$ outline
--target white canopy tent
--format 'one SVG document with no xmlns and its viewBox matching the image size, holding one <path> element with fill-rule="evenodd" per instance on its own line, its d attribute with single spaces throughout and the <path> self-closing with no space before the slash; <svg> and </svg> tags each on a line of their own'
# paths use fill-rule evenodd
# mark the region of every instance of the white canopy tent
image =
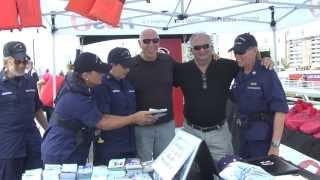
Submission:
<svg viewBox="0 0 320 180">
<path fill-rule="evenodd" d="M 75 36 L 88 35 L 104 35 L 113 36 L 138 35 L 144 28 L 153 28 L 157 30 L 160 35 L 169 34 L 191 34 L 195 32 L 204 31 L 209 33 L 246 32 L 272 31 L 274 40 L 273 57 L 275 61 L 277 56 L 276 47 L 276 30 L 286 28 L 313 21 L 319 21 L 320 17 L 320 0 L 223 0 L 126 0 L 120 21 L 119 28 L 114 28 L 99 21 L 93 21 L 71 12 L 68 12 L 64 10 L 69 0 L 41 0 L 41 7 L 43 15 L 43 22 L 52 35 L 53 43 L 52 57 L 53 65 L 53 72 L 55 75 L 55 46 L 55 36 L 61 34 L 66 34 Z"/>
<path fill-rule="evenodd" d="M 93 21 L 71 12 L 65 11 L 68 0 L 41 0 L 42 9 L 45 25 L 50 28 L 53 35 L 60 34 L 70 34 L 79 36 L 88 35 L 97 35 L 118 36 L 138 35 L 144 28 L 153 28 L 157 30 L 160 35 L 169 34 L 191 34 L 195 32 L 204 31 L 209 33 L 246 32 L 273 31 L 273 41 L 274 45 L 273 52 L 273 59 L 277 61 L 276 42 L 276 31 L 280 29 L 286 28 L 309 22 L 320 20 L 320 0 L 221 0 L 127 0 L 122 13 L 119 28 L 115 28 L 98 21 Z"/>
<path fill-rule="evenodd" d="M 278 29 L 285 28 L 312 21 L 319 20 L 320 16 L 320 0 L 239 0 L 235 1 L 225 0 L 127 0 L 122 13 L 120 24 L 120 28 L 113 28 L 98 21 L 92 21 L 70 12 L 64 11 L 68 0 L 42 0 L 42 9 L 45 21 L 59 33 L 69 33 L 79 35 L 118 35 L 139 34 L 141 30 L 147 27 L 153 28 L 158 30 L 160 34 L 180 34 L 193 33 L 199 31 L 208 31 L 217 33 L 224 32 L 263 31 L 270 30 L 271 23 Z M 55 21 L 53 26 L 52 18 Z"/>
</svg>

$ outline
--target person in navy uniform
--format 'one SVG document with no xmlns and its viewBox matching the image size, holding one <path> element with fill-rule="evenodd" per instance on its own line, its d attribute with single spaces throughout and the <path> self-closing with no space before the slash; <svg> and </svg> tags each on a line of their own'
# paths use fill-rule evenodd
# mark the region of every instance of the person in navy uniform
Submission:
<svg viewBox="0 0 320 180">
<path fill-rule="evenodd" d="M 26 52 L 26 47 L 22 42 L 12 41 L 5 44 L 3 51 L 4 61 L 4 66 L 0 73 L 0 154 L 0 180 L 17 180 L 22 178 L 22 173 L 27 169 L 42 168 L 41 153 L 40 151 L 41 139 L 40 133 L 34 121 L 34 117 L 45 130 L 47 127 L 47 122 L 42 110 L 42 105 L 37 92 L 36 85 L 31 76 L 25 74 L 26 65 L 30 59 Z"/>
<path fill-rule="evenodd" d="M 103 75 L 102 84 L 94 88 L 93 91 L 97 104 L 101 112 L 105 114 L 118 115 L 124 116 L 132 114 L 136 112 L 135 90 L 127 79 L 126 77 L 133 62 L 129 50 L 125 48 L 116 47 L 109 52 L 108 58 L 108 62 L 112 67 L 109 73 Z M 134 127 L 131 125 L 108 131 L 102 131 L 96 138 L 94 145 L 94 165 L 99 165 L 108 164 L 109 159 L 120 158 L 129 158 L 136 157 L 136 152 Z"/>
<path fill-rule="evenodd" d="M 232 89 L 233 98 L 238 105 L 239 118 L 237 119 L 237 123 L 240 127 L 240 150 L 239 155 L 243 158 L 251 158 L 270 155 L 272 154 L 277 155 L 279 154 L 279 146 L 283 131 L 285 115 L 288 111 L 288 107 L 285 94 L 283 88 L 277 75 L 274 70 L 267 70 L 258 62 L 259 56 L 256 39 L 250 33 L 245 33 L 238 36 L 234 42 L 234 46 L 229 50 L 234 52 L 237 61 L 241 68 L 240 72 L 235 79 Z"/>
<path fill-rule="evenodd" d="M 132 124 L 137 124 L 141 125 L 154 123 L 154 119 L 150 113 L 146 111 L 142 111 L 126 116 L 119 116 L 104 114 L 100 112 L 92 96 L 92 88 L 100 84 L 102 80 L 102 73 L 106 73 L 108 70 L 108 66 L 100 60 L 100 58 L 94 54 L 86 52 L 81 54 L 80 54 L 74 63 L 74 72 L 70 72 L 66 78 L 63 86 L 59 92 L 56 101 L 56 107 L 50 119 L 48 130 L 45 132 L 44 139 L 41 146 L 42 159 L 45 164 L 52 164 L 75 163 L 81 165 L 85 164 L 88 156 L 90 145 L 94 137 L 95 128 L 103 130 L 110 130 L 123 127 Z"/>
</svg>

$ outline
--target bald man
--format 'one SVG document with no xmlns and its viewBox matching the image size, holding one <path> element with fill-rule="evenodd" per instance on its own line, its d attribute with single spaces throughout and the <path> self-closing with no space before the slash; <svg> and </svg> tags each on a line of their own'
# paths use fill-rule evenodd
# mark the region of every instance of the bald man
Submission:
<svg viewBox="0 0 320 180">
<path fill-rule="evenodd" d="M 166 115 L 159 118 L 155 124 L 148 126 L 136 126 L 135 129 L 137 152 L 138 156 L 144 161 L 155 159 L 167 146 L 174 136 L 175 124 L 173 120 L 172 100 L 173 70 L 175 62 L 172 57 L 166 54 L 158 52 L 160 40 L 159 36 L 155 30 L 147 29 L 141 32 L 138 42 L 141 49 L 141 53 L 134 57 L 135 64 L 131 69 L 128 75 L 129 80 L 133 85 L 136 92 L 137 111 L 143 110 L 147 110 L 150 108 L 160 109 L 167 108 L 168 110 Z"/>
</svg>

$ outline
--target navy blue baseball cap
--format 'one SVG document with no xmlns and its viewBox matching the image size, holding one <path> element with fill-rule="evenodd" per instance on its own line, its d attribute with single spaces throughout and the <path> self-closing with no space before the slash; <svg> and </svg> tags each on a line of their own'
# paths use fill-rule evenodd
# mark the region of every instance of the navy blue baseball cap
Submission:
<svg viewBox="0 0 320 180">
<path fill-rule="evenodd" d="M 237 36 L 234 42 L 234 46 L 230 49 L 229 48 L 229 52 L 232 51 L 236 54 L 244 54 L 248 48 L 249 49 L 251 47 L 257 47 L 257 42 L 254 36 L 253 36 L 249 33 L 245 33 Z"/>
<path fill-rule="evenodd" d="M 223 157 L 218 161 L 217 166 L 218 170 L 221 171 L 230 163 L 238 161 L 241 161 L 242 160 L 241 157 L 240 157 L 236 155 L 227 155 Z"/>
<path fill-rule="evenodd" d="M 110 70 L 110 66 L 105 63 L 102 62 L 100 58 L 96 55 L 92 53 L 86 52 L 82 53 L 76 58 L 76 59 L 74 63 L 74 71 L 80 73 L 95 71 L 101 73 L 106 73 Z"/>
<path fill-rule="evenodd" d="M 26 47 L 24 43 L 17 41 L 10 41 L 4 45 L 3 52 L 3 56 L 6 57 L 12 57 L 16 60 L 30 60 L 30 58 L 26 53 Z"/>
<path fill-rule="evenodd" d="M 124 67 L 128 68 L 132 67 L 133 63 L 133 60 L 131 56 L 130 51 L 126 48 L 116 47 L 109 52 L 107 60 L 108 60 L 108 63 L 113 64 L 119 64 L 123 66 Z"/>
</svg>

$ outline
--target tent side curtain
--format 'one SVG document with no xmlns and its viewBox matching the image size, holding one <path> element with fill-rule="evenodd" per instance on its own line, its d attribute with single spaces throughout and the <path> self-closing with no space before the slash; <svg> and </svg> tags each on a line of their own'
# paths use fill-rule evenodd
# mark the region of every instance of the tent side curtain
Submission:
<svg viewBox="0 0 320 180">
<path fill-rule="evenodd" d="M 80 44 L 82 45 L 86 45 L 94 43 L 96 43 L 104 41 L 120 39 L 135 39 L 139 38 L 139 35 L 81 35 L 79 36 Z M 175 38 L 173 39 L 180 38 L 182 42 L 187 42 L 189 39 L 191 35 L 192 34 L 177 34 L 161 35 L 160 33 L 160 38 L 166 39 Z"/>
<path fill-rule="evenodd" d="M 69 11 L 72 11 L 90 19 L 95 20 L 97 19 L 102 21 L 115 27 L 119 25 L 120 18 L 124 3 L 124 0 L 70 0 L 66 8 L 65 9 Z"/>
<path fill-rule="evenodd" d="M 0 25 L 0 30 L 12 29 L 28 27 L 38 27 L 42 26 L 42 21 L 40 4 L 40 0 L 3 0 L 2 2 L 1 0 L 0 13 Z"/>
</svg>

